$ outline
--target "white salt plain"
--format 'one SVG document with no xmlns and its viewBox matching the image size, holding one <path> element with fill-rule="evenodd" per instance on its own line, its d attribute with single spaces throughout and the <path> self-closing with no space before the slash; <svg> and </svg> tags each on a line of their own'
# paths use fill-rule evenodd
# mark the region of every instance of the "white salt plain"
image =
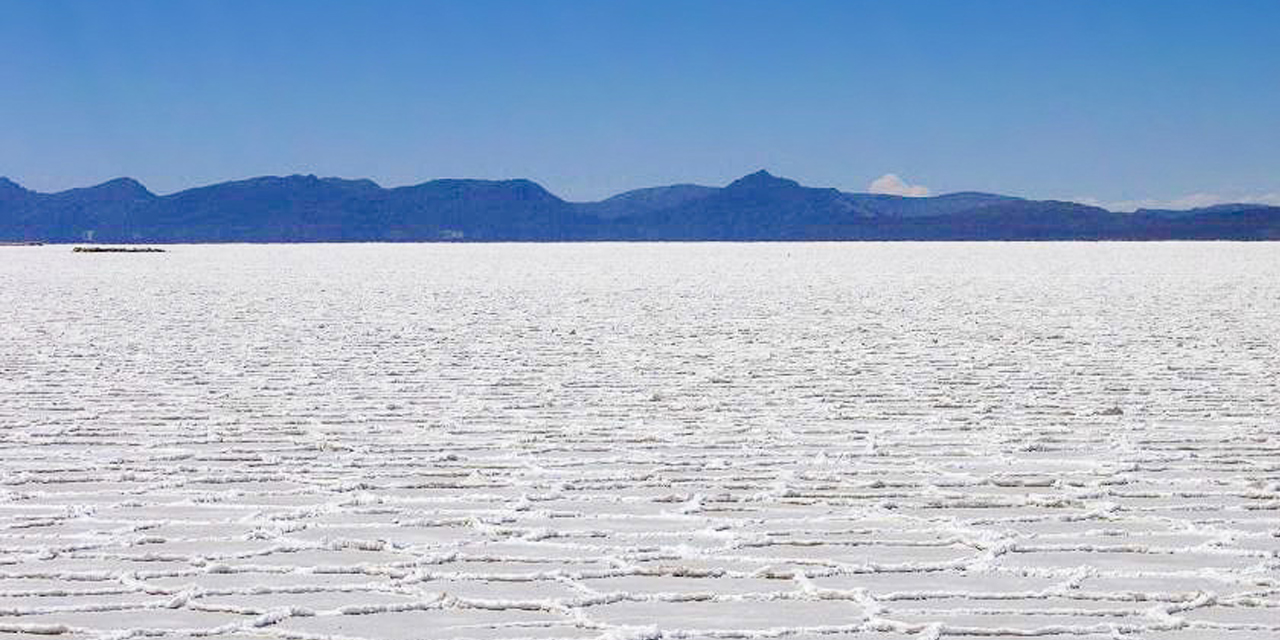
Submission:
<svg viewBox="0 0 1280 640">
<path fill-rule="evenodd" d="M 175 246 L 163 255 L 72 254 L 68 247 L 0 248 L 0 630 L 16 635 L 53 633 L 76 638 L 865 638 L 1040 637 L 1258 640 L 1280 633 L 1280 244 L 973 244 L 720 244 Z"/>
</svg>

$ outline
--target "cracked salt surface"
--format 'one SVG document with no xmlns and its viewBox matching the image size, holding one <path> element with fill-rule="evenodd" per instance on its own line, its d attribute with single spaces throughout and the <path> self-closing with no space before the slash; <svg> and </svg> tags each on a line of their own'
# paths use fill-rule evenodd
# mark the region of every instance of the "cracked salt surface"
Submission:
<svg viewBox="0 0 1280 640">
<path fill-rule="evenodd" d="M 73 255 L 63 247 L 0 248 L 0 633 L 97 639 L 143 637 L 236 640 L 359 638 L 784 638 L 838 640 L 1059 637 L 1076 639 L 1249 640 L 1280 637 L 1280 279 L 1280 249 L 1274 244 L 893 244 L 180 246 L 155 257 Z"/>
</svg>

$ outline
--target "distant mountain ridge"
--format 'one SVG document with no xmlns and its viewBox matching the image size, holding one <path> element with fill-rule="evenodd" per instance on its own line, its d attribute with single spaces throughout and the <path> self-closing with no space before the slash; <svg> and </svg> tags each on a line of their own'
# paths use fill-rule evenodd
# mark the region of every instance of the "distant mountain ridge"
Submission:
<svg viewBox="0 0 1280 640">
<path fill-rule="evenodd" d="M 675 207 L 714 194 L 718 188 L 692 184 L 679 184 L 667 186 L 644 188 L 625 192 L 597 202 L 578 203 L 574 205 L 578 210 L 602 219 L 609 220 L 652 212 Z"/>
<path fill-rule="evenodd" d="M 691 240 L 732 241 L 815 240 L 1157 240 L 1178 239 L 1280 240 L 1280 206 L 1233 204 L 1180 211 L 1154 210 L 1120 213 L 1076 203 L 969 192 L 922 197 L 843 192 L 836 189 L 808 187 L 761 170 L 719 187 L 685 184 L 637 189 L 597 202 L 569 203 L 529 180 L 444 179 L 387 189 L 368 179 L 319 178 L 313 175 L 269 176 L 212 184 L 160 197 L 129 177 L 55 193 L 38 193 L 0 177 L 0 242 L 204 243 L 217 242 L 486 241 Z"/>
</svg>

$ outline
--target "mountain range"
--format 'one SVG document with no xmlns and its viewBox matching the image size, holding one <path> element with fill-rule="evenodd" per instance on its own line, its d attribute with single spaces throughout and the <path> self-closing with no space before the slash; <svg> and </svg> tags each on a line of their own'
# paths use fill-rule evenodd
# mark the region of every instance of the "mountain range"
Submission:
<svg viewBox="0 0 1280 640">
<path fill-rule="evenodd" d="M 1142 210 L 1126 214 L 1077 203 L 971 192 L 919 197 L 844 192 L 830 188 L 814 188 L 758 170 L 723 187 L 682 184 L 629 191 L 598 202 L 569 203 L 529 180 L 441 179 L 407 187 L 384 188 L 372 181 L 297 175 L 226 182 L 159 196 L 129 177 L 55 193 L 38 193 L 0 177 L 0 242 L 195 243 L 242 242 L 695 240 L 725 241 L 822 240 L 1280 240 L 1280 207 L 1242 204 L 1183 210 Z"/>
</svg>

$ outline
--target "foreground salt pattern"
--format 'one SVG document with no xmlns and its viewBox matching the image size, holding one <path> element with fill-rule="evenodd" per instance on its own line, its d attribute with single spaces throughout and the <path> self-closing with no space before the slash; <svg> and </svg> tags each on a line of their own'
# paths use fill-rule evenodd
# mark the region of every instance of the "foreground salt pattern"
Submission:
<svg viewBox="0 0 1280 640">
<path fill-rule="evenodd" d="M 1280 635 L 1280 246 L 1220 244 L 962 244 L 178 247 L 157 256 L 74 256 L 64 247 L 0 248 L 0 631 L 91 638 L 995 638 L 1262 639 Z"/>
</svg>

